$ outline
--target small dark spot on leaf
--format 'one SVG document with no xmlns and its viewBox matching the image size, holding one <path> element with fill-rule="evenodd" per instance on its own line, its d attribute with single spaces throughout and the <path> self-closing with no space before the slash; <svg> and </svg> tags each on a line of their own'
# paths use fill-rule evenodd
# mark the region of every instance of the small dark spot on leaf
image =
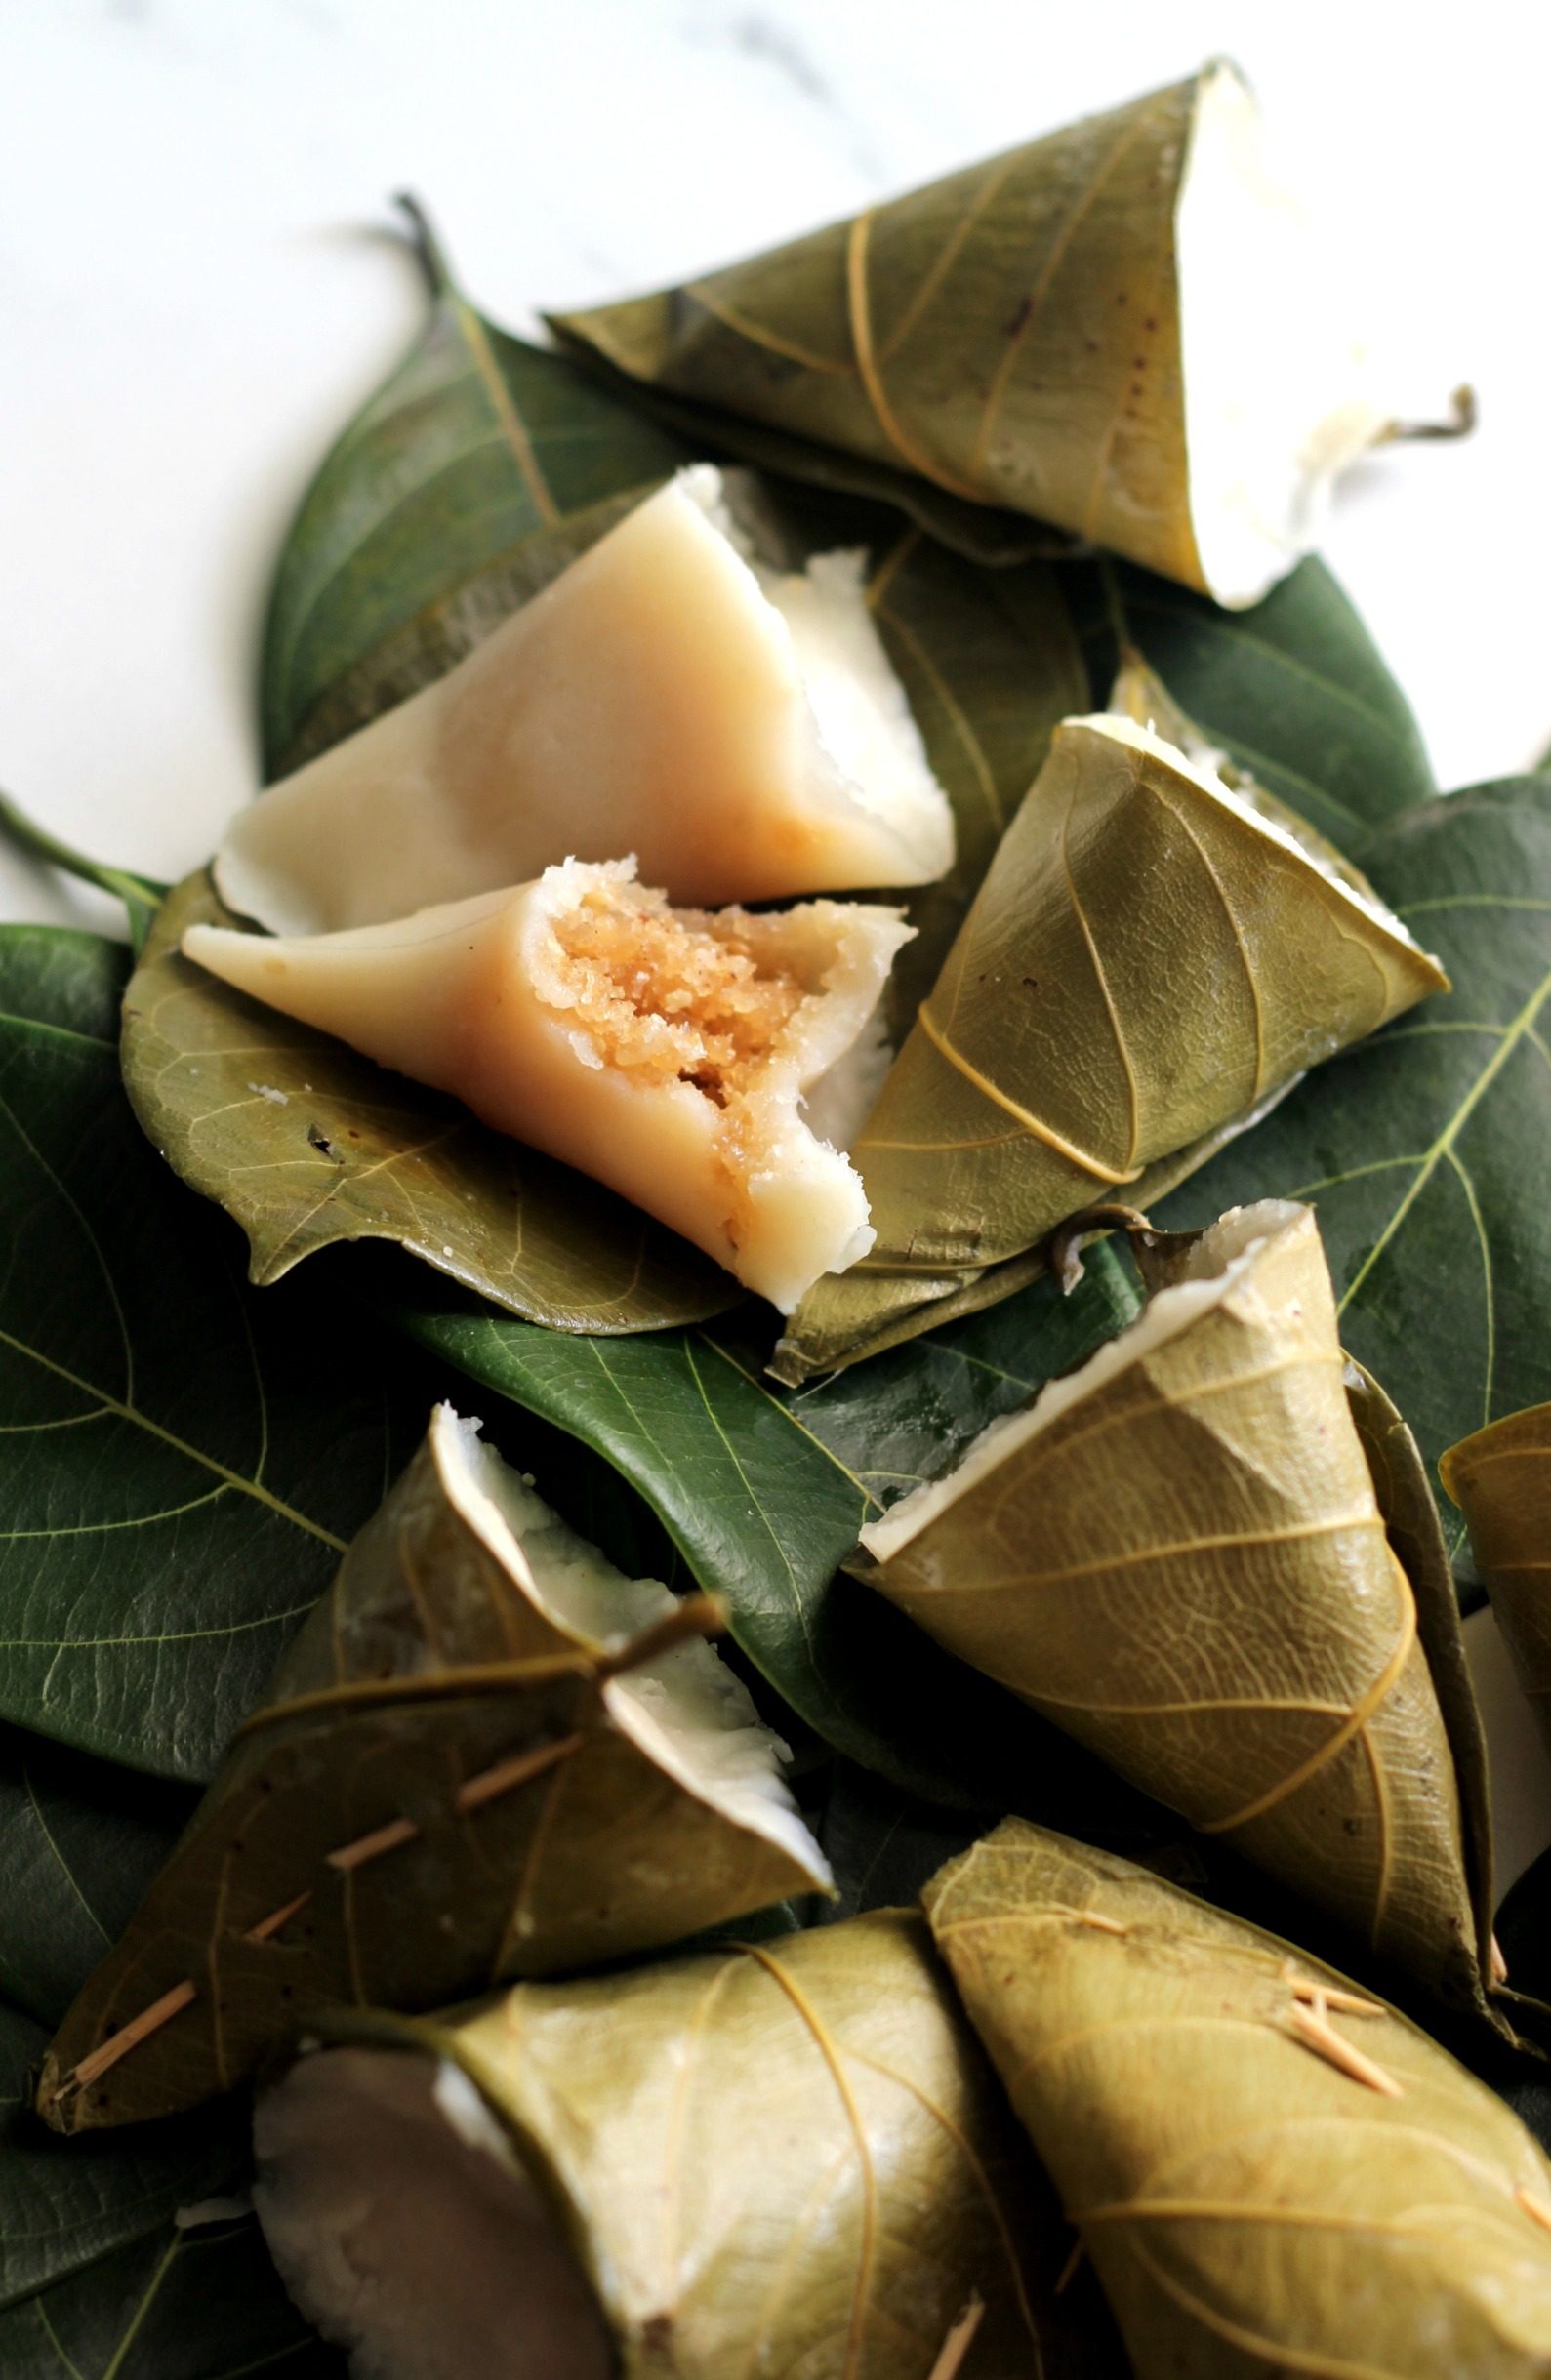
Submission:
<svg viewBox="0 0 1551 2380">
<path fill-rule="evenodd" d="M 1038 989 L 1038 980 L 1025 975 L 1021 980 L 1024 988 L 1034 990 Z"/>
<path fill-rule="evenodd" d="M 1033 294 L 1029 293 L 1023 298 L 1006 324 L 1004 335 L 1009 340 L 1016 338 L 1027 323 L 1033 310 Z"/>
<path fill-rule="evenodd" d="M 1159 326 L 1157 316 L 1149 315 L 1144 320 L 1143 329 L 1150 333 L 1156 332 Z"/>
<path fill-rule="evenodd" d="M 671 2312 L 661 2312 L 649 2318 L 643 2325 L 641 2337 L 643 2348 L 650 2353 L 662 2353 L 667 2351 L 673 2332 L 674 2319 Z"/>
</svg>

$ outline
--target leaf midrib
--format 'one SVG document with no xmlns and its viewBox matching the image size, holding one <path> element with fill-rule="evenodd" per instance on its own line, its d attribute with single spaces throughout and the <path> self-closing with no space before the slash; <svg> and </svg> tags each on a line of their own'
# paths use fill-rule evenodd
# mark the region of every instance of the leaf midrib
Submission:
<svg viewBox="0 0 1551 2380">
<path fill-rule="evenodd" d="M 99 1398 L 103 1410 L 143 1431 L 220 1479 L 224 1485 L 248 1496 L 337 1553 L 345 1553 L 347 1543 L 257 1481 L 237 1472 L 190 1443 L 133 1404 L 106 1392 L 0 1326 L 0 1343 L 86 1394 Z"/>
</svg>

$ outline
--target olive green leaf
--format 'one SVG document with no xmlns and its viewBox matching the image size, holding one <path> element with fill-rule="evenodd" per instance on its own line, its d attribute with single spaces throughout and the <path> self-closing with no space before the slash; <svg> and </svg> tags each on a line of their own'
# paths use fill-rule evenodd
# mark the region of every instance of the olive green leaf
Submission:
<svg viewBox="0 0 1551 2380">
<path fill-rule="evenodd" d="M 1135 657 L 1151 670 L 1204 740 L 1346 855 L 1361 858 L 1367 836 L 1383 819 L 1438 790 L 1420 734 L 1408 703 L 1347 595 L 1323 560 L 1311 556 L 1249 611 L 1228 612 L 1201 595 L 1106 556 L 1060 572 L 1095 690 L 1109 686 L 1126 659 Z"/>
<path fill-rule="evenodd" d="M 507 335 L 479 316 L 459 288 L 422 215 L 409 207 L 430 290 L 431 310 L 410 355 L 345 431 L 319 469 L 287 539 L 268 610 L 262 671 L 263 738 L 266 777 L 282 776 L 448 668 L 616 518 L 618 500 L 646 488 L 690 459 L 690 450 L 563 358 Z"/>
<path fill-rule="evenodd" d="M 995 1416 L 1027 1400 L 1043 1379 L 1080 1359 L 1137 1310 L 1135 1281 L 1112 1248 L 1098 1248 L 1076 1294 L 1063 1300 L 1048 1276 L 1018 1298 L 866 1368 L 790 1394 L 759 1376 L 764 1342 L 731 1326 L 606 1341 L 548 1332 L 456 1300 L 432 1276 L 398 1265 L 361 1282 L 372 1307 L 444 1362 L 584 1441 L 617 1470 L 657 1513 L 695 1582 L 723 1600 L 734 1639 L 804 1721 L 832 1745 L 923 1798 L 964 1806 L 1067 1814 L 1109 1838 L 1145 1838 L 1159 1816 L 1054 1729 L 1042 1729 L 1003 1694 L 943 1655 L 853 1580 L 835 1574 L 865 1521 L 947 1462 Z"/>
<path fill-rule="evenodd" d="M 119 1083 L 115 1011 L 127 954 L 94 936 L 54 929 L 0 930 L 0 1718 L 161 1775 L 202 1779 L 405 1453 L 429 1402 L 415 1367 L 330 1295 L 255 1297 L 243 1289 L 230 1227 L 179 1190 L 138 1130 Z"/>
<path fill-rule="evenodd" d="M 1545 1732 L 1551 1733 L 1551 1404 L 1543 1404 L 1502 1417 L 1443 1453 L 1439 1470 L 1448 1494 L 1466 1518 L 1474 1559 L 1510 1650 L 1518 1678 Z"/>
<path fill-rule="evenodd" d="M 253 2216 L 219 2211 L 197 2224 L 170 2222 L 0 2313 L 0 2369 L 12 2380 L 346 2380 L 345 2360 L 312 2333 L 286 2294 Z M 216 2199 L 214 2209 L 238 2202 Z"/>
<path fill-rule="evenodd" d="M 556 328 L 633 377 L 893 469 L 903 468 L 958 498 L 1034 514 L 1193 584 L 1204 584 L 1189 508 L 1173 213 L 1198 102 L 1211 70 L 683 287 L 552 319 Z"/>
<path fill-rule="evenodd" d="M 200 870 L 169 896 L 124 998 L 124 1079 L 145 1132 L 184 1182 L 230 1212 L 249 1236 L 251 1279 L 268 1285 L 315 1251 L 340 1241 L 388 1238 L 503 1307 L 552 1328 L 603 1332 L 653 1329 L 721 1311 L 742 1293 L 711 1260 L 599 1186 L 482 1126 L 460 1105 L 377 1066 L 340 1043 L 246 997 L 180 955 L 180 937 L 195 921 L 239 926 Z"/>
<path fill-rule="evenodd" d="M 981 1442 L 948 1480 L 922 1491 L 863 1533 L 865 1576 L 943 1644 L 999 1679 L 1181 1815 L 1329 1912 L 1370 1950 L 1402 1963 L 1454 2002 L 1483 2008 L 1491 1878 L 1473 1900 L 1456 1778 L 1412 1584 L 1391 1546 L 1347 1398 L 1330 1287 L 1312 1212 L 1271 1200 L 1181 1241 L 1139 1235 L 1156 1298 L 1131 1330 Z M 1468 1698 L 1452 1597 L 1430 1573 L 1427 1615 L 1458 1657 L 1450 1691 Z"/>
<path fill-rule="evenodd" d="M 283 2273 L 313 2317 L 338 2320 L 368 2364 L 410 2326 L 464 2340 L 470 2297 L 483 2332 L 532 2337 L 548 2307 L 566 2306 L 575 2361 L 553 2352 L 542 2368 L 719 2380 L 740 2372 L 869 2373 L 880 2380 L 927 2380 L 955 2325 L 979 2302 L 965 2372 L 996 2380 L 1114 2373 L 1115 2340 L 1101 2314 L 1078 2326 L 1053 2290 L 1069 2242 L 1053 2200 L 1019 2140 L 918 1917 L 896 1910 L 759 1946 L 744 1945 L 592 1982 L 521 1986 L 479 2010 L 404 2027 L 345 2017 L 328 2030 L 340 2046 L 304 2059 L 259 2108 L 260 2211 Z M 409 2173 L 437 2224 L 462 2240 L 480 2202 L 490 2208 L 488 2248 L 477 2264 L 430 2270 L 397 2209 Z M 509 2171 L 467 2152 L 481 2136 L 466 2082 L 437 2081 L 437 2057 L 462 2069 L 502 2129 Z M 348 2267 L 372 2279 L 346 2304 L 338 2261 L 317 2255 L 319 2237 L 343 2238 Z"/>
<path fill-rule="evenodd" d="M 1202 2380 L 1282 2371 L 1417 2380 L 1526 2380 L 1551 2358 L 1551 2165 L 1512 2111 L 1409 2021 L 1290 1946 L 1118 1859 L 1013 1820 L 944 1872 L 925 1895 L 936 1943 L 1091 2256 L 1141 2380 L 1188 2371 Z"/>
<path fill-rule="evenodd" d="M 1183 1227 L 1272 1189 L 1315 1203 L 1339 1300 L 1342 1344 L 1382 1381 L 1406 1414 L 1428 1462 L 1497 1416 L 1551 1397 L 1551 1219 L 1542 1189 L 1551 1172 L 1548 924 L 1551 919 L 1551 786 L 1533 777 L 1421 804 L 1375 832 L 1362 860 L 1386 900 L 1449 971 L 1453 990 L 1311 1075 L 1243 1144 L 1229 1147 L 1155 1218 Z M 1457 1564 L 1465 1522 L 1450 1511 L 1447 1535 Z"/>
<path fill-rule="evenodd" d="M 1152 1167 L 1177 1178 L 1194 1143 L 1256 1116 L 1293 1077 L 1445 984 L 1428 956 L 1282 831 L 1127 721 L 1068 721 L 999 850 L 950 955 L 853 1148 L 869 1195 L 877 1243 L 848 1272 L 820 1281 L 798 1307 L 775 1358 L 777 1376 L 796 1382 L 931 1325 L 940 1302 L 965 1292 L 997 1295 L 994 1268 L 1011 1263 L 1010 1285 L 1025 1276 L 1028 1255 L 1073 1211 L 1118 1194 L 1146 1203 Z"/>
<path fill-rule="evenodd" d="M 748 1695 L 705 1645 L 672 1641 L 704 1616 L 652 1584 L 626 1582 L 442 1407 L 424 1450 L 347 1553 L 334 1586 L 297 1638 L 167 1866 L 67 2013 L 44 2065 L 38 2106 L 63 2131 L 143 2120 L 229 2089 L 320 2005 L 343 2000 L 424 2008 L 512 1974 L 544 1974 L 659 1946 L 828 1881 L 822 1858 L 780 1791 L 773 1748 L 763 1754 Z"/>
</svg>

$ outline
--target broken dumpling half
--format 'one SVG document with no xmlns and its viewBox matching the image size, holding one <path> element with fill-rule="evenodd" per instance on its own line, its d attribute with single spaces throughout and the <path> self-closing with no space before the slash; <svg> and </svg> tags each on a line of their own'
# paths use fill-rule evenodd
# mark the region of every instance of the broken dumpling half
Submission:
<svg viewBox="0 0 1551 2380">
<path fill-rule="evenodd" d="M 865 551 L 819 553 L 798 573 L 764 566 L 734 519 L 720 471 L 693 465 L 645 500 L 449 673 L 290 776 L 238 816 L 215 861 L 224 901 L 279 933 L 312 933 L 385 921 L 419 908 L 523 882 L 569 856 L 596 862 L 633 850 L 645 878 L 678 901 L 716 904 L 863 887 L 900 887 L 936 880 L 954 861 L 953 818 L 865 597 Z"/>
<path fill-rule="evenodd" d="M 347 1042 L 378 1062 L 461 1098 L 482 1120 L 605 1183 L 709 1253 L 785 1312 L 820 1275 L 850 1264 L 873 1243 L 865 1190 L 840 1148 L 866 1110 L 882 1056 L 875 1019 L 892 958 L 911 931 L 895 908 L 819 900 L 774 914 L 682 910 L 634 881 L 633 862 L 564 863 L 523 887 L 426 909 L 388 924 L 291 941 L 198 925 L 184 936 L 184 954 L 246 993 Z"/>
</svg>

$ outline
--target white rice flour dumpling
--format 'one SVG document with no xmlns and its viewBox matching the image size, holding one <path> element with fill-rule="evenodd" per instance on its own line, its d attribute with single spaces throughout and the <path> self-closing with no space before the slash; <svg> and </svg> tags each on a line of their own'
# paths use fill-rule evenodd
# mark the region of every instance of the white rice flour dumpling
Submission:
<svg viewBox="0 0 1551 2380">
<path fill-rule="evenodd" d="M 840 1148 L 865 1113 L 885 1057 L 876 1036 L 878 1004 L 893 956 L 912 931 L 892 908 L 816 900 L 778 913 L 680 910 L 635 880 L 633 861 L 552 866 L 535 882 L 347 932 L 292 940 L 197 925 L 184 936 L 184 954 L 239 989 L 351 1045 L 376 1061 L 461 1099 L 486 1123 L 595 1177 L 689 1239 L 787 1313 L 821 1273 L 845 1267 L 873 1243 L 865 1191 Z"/>
<path fill-rule="evenodd" d="M 299 770 L 239 814 L 216 859 L 216 883 L 228 906 L 280 933 L 314 933 L 386 921 L 424 907 L 525 882 L 569 856 L 594 862 L 635 852 L 643 877 L 681 902 L 712 905 L 861 887 L 902 887 L 936 880 L 954 861 L 953 818 L 864 596 L 865 551 L 817 554 L 800 574 L 763 568 L 734 523 L 716 468 L 694 464 L 644 501 L 447 675 Z"/>
</svg>

